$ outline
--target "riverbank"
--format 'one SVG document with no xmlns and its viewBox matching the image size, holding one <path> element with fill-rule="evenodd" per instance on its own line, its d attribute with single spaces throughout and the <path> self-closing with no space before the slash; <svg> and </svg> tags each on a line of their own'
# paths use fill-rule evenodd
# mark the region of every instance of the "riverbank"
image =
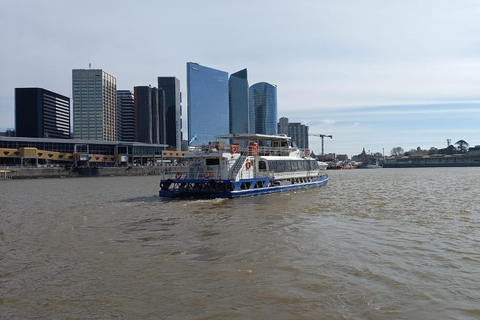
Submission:
<svg viewBox="0 0 480 320">
<path fill-rule="evenodd" d="M 71 169 L 62 167 L 46 167 L 40 168 L 18 167 L 9 168 L 11 179 L 31 179 L 54 178 L 95 177 L 122 176 L 130 176 L 163 175 L 172 176 L 178 171 L 186 169 L 185 167 L 177 166 L 145 166 L 143 167 L 103 167 L 75 168 Z"/>
</svg>

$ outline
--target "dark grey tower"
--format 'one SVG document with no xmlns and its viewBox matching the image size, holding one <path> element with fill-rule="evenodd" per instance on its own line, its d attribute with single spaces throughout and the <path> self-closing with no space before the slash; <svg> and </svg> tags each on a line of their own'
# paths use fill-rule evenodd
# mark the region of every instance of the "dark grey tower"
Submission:
<svg viewBox="0 0 480 320">
<path fill-rule="evenodd" d="M 152 108 L 151 104 L 152 100 L 151 93 L 151 87 L 147 86 L 138 86 L 134 88 L 135 112 L 135 123 L 136 121 L 135 130 L 135 140 L 139 142 L 152 143 L 153 139 L 152 134 Z"/>
<path fill-rule="evenodd" d="M 118 140 L 131 142 L 135 141 L 135 116 L 134 97 L 132 91 L 128 90 L 117 90 L 117 130 Z"/>
<path fill-rule="evenodd" d="M 40 88 L 15 88 L 15 113 L 16 137 L 56 138 L 70 139 L 70 99 L 62 95 Z"/>
<path fill-rule="evenodd" d="M 230 133 L 249 133 L 249 101 L 248 99 L 249 89 L 247 77 L 247 68 L 232 74 L 229 79 L 229 125 Z"/>
<path fill-rule="evenodd" d="M 175 77 L 158 77 L 158 88 L 164 90 L 165 104 L 165 111 L 166 137 L 165 141 L 170 147 L 172 149 L 179 151 L 181 150 L 182 132 L 182 125 L 181 114 L 182 116 L 181 104 L 180 81 Z"/>
</svg>

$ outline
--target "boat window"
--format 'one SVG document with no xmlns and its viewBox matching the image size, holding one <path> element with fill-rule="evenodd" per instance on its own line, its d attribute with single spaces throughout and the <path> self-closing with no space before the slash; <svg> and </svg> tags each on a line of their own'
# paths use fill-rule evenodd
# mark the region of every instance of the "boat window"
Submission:
<svg viewBox="0 0 480 320">
<path fill-rule="evenodd" d="M 290 168 L 292 167 L 291 164 L 292 161 L 285 161 L 285 165 L 284 169 L 285 171 L 289 171 L 293 170 Z"/>
<path fill-rule="evenodd" d="M 298 169 L 298 161 L 291 161 L 291 170 L 293 171 L 297 171 Z"/>
<path fill-rule="evenodd" d="M 306 162 L 304 161 L 299 161 L 299 170 L 305 170 L 306 168 Z"/>
<path fill-rule="evenodd" d="M 206 159 L 206 165 L 209 166 L 214 165 L 218 165 L 220 164 L 220 160 L 218 159 Z"/>
<path fill-rule="evenodd" d="M 266 162 L 264 161 L 259 161 L 259 169 L 261 170 L 265 170 L 267 169 Z"/>
</svg>

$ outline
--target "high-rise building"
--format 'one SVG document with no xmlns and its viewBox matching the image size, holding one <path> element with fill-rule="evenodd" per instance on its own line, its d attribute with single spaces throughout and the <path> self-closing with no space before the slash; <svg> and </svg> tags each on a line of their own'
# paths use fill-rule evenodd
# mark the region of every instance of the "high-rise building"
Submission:
<svg viewBox="0 0 480 320">
<path fill-rule="evenodd" d="M 72 71 L 73 99 L 73 128 L 75 139 L 115 141 L 117 139 L 116 118 L 117 101 L 116 92 L 116 78 L 105 71 L 101 69 L 75 69 Z"/>
<path fill-rule="evenodd" d="M 131 90 L 117 90 L 117 139 L 120 141 L 126 141 L 131 142 L 135 141 L 135 121 L 134 96 Z"/>
<path fill-rule="evenodd" d="M 41 88 L 15 88 L 15 113 L 16 135 L 18 137 L 51 138 L 61 138 L 70 139 L 70 98 L 64 96 Z"/>
<path fill-rule="evenodd" d="M 290 137 L 293 142 L 300 148 L 304 149 L 308 149 L 309 147 L 308 135 L 309 127 L 300 123 L 289 123 L 287 117 L 283 117 L 279 119 L 278 126 L 278 134 L 284 134 Z"/>
<path fill-rule="evenodd" d="M 181 120 L 182 112 L 181 103 L 182 98 L 180 90 L 180 81 L 175 77 L 158 77 L 158 88 L 163 90 L 164 94 L 164 103 L 163 116 L 161 116 L 165 121 L 165 142 L 161 142 L 169 145 L 169 148 L 179 151 L 181 150 L 182 138 L 182 118 Z"/>
<path fill-rule="evenodd" d="M 300 123 L 289 123 L 288 127 L 288 131 L 287 135 L 291 137 L 293 142 L 295 142 L 298 147 L 304 149 L 309 149 L 308 132 L 309 127 Z"/>
<path fill-rule="evenodd" d="M 288 119 L 289 118 L 283 117 L 279 119 L 277 131 L 278 134 L 283 134 L 288 135 Z"/>
<path fill-rule="evenodd" d="M 249 101 L 248 99 L 249 89 L 247 77 L 247 68 L 230 75 L 229 82 L 229 121 L 230 133 L 249 133 Z"/>
<path fill-rule="evenodd" d="M 158 99 L 157 97 L 159 110 L 157 123 L 158 129 L 158 142 L 156 143 L 162 144 L 166 144 L 166 132 L 167 128 L 166 124 L 166 105 L 165 92 L 163 89 L 159 88 L 157 89 L 158 93 Z"/>
<path fill-rule="evenodd" d="M 195 63 L 187 62 L 187 96 L 188 118 L 188 131 L 192 142 L 196 136 L 194 144 L 200 144 L 207 143 L 215 140 L 215 136 L 229 132 L 229 108 L 228 85 L 228 73 L 226 72 L 206 67 Z"/>
<path fill-rule="evenodd" d="M 161 144 L 165 144 L 165 108 L 164 90 L 149 86 L 138 86 L 134 88 L 135 132 L 135 141 L 148 143 Z"/>
<path fill-rule="evenodd" d="M 250 126 L 250 132 L 252 133 L 273 135 L 277 134 L 277 86 L 264 82 L 254 84 L 250 87 L 249 92 Z"/>
</svg>

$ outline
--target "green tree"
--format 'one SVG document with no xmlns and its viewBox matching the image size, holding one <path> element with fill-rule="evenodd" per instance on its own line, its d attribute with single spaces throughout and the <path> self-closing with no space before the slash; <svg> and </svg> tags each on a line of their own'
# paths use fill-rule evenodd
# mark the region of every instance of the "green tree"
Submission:
<svg viewBox="0 0 480 320">
<path fill-rule="evenodd" d="M 428 152 L 428 155 L 438 154 L 439 150 L 437 148 L 433 147 L 431 147 Z"/>
<path fill-rule="evenodd" d="M 453 145 L 449 145 L 447 148 L 439 149 L 438 152 L 440 154 L 444 154 L 451 155 L 455 153 L 456 149 Z"/>
<path fill-rule="evenodd" d="M 455 145 L 457 145 L 457 150 L 462 153 L 466 153 L 468 149 L 469 145 L 466 141 L 462 140 L 460 140 L 456 142 Z"/>
<path fill-rule="evenodd" d="M 405 152 L 403 148 L 401 147 L 394 147 L 390 152 L 391 155 L 394 156 L 404 155 Z"/>
</svg>

